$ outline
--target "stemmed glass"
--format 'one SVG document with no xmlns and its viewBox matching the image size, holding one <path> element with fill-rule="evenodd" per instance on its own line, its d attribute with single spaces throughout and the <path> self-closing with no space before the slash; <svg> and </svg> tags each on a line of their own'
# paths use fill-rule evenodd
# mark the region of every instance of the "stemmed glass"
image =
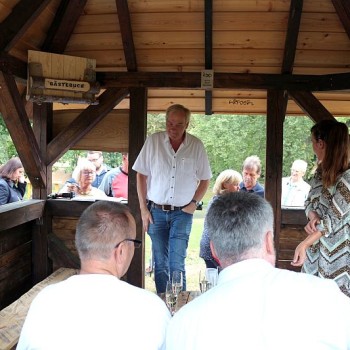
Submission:
<svg viewBox="0 0 350 350">
<path fill-rule="evenodd" d="M 211 287 L 211 283 L 207 280 L 205 271 L 203 274 L 200 270 L 199 273 L 199 285 L 201 293 L 203 293 L 210 289 Z"/>
<path fill-rule="evenodd" d="M 168 281 L 166 285 L 165 298 L 166 304 L 172 316 L 174 315 L 177 301 L 177 295 L 178 294 L 174 293 L 173 286 L 171 281 Z"/>
<path fill-rule="evenodd" d="M 172 286 L 174 294 L 176 294 L 177 297 L 182 290 L 183 288 L 183 276 L 182 271 L 173 271 L 172 276 Z"/>
</svg>

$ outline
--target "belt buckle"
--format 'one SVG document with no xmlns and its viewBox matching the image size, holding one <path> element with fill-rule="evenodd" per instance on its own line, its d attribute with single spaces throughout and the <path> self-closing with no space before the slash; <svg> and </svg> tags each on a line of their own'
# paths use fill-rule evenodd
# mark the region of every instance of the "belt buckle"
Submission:
<svg viewBox="0 0 350 350">
<path fill-rule="evenodd" d="M 172 205 L 161 205 L 161 206 L 162 211 L 169 212 L 167 211 L 172 211 L 174 210 L 174 206 Z M 169 209 L 166 208 L 168 207 Z"/>
</svg>

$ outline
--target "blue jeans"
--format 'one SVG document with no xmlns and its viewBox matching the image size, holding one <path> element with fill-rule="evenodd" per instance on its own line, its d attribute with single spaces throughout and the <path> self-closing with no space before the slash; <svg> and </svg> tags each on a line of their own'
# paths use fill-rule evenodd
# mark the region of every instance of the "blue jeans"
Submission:
<svg viewBox="0 0 350 350">
<path fill-rule="evenodd" d="M 187 248 L 193 220 L 193 215 L 186 213 L 181 210 L 171 211 L 163 211 L 162 209 L 152 208 L 150 210 L 153 220 L 153 224 L 149 224 L 148 233 L 152 241 L 152 248 L 154 256 L 155 269 L 154 274 L 157 293 L 164 293 L 166 288 L 166 284 L 173 272 L 178 270 L 183 272 L 183 290 L 186 290 L 186 285 L 185 262 Z"/>
</svg>

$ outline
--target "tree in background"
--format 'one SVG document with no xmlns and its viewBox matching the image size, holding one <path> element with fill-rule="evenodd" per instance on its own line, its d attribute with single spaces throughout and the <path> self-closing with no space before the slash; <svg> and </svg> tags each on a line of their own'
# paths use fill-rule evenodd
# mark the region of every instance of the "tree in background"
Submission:
<svg viewBox="0 0 350 350">
<path fill-rule="evenodd" d="M 0 113 L 0 165 L 5 163 L 11 158 L 15 156 L 17 156 L 17 152 L 15 148 L 6 126 L 2 117 Z"/>
</svg>

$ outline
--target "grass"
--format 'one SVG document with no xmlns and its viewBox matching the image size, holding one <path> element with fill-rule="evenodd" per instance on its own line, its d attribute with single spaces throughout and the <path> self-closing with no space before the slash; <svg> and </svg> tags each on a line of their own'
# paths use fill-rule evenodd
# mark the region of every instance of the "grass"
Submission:
<svg viewBox="0 0 350 350">
<path fill-rule="evenodd" d="M 212 196 L 211 190 L 209 190 L 204 198 L 204 203 L 203 210 L 199 211 L 200 210 L 195 211 L 194 216 L 192 228 L 190 236 L 189 243 L 187 251 L 186 264 L 187 286 L 187 290 L 199 290 L 199 272 L 203 273 L 205 269 L 205 264 L 203 260 L 199 256 L 199 249 L 200 241 L 202 234 L 207 205 L 208 202 Z M 146 234 L 145 266 L 148 267 L 149 263 L 151 242 L 149 236 Z M 152 291 L 155 291 L 155 286 L 152 273 L 152 277 L 148 276 L 145 276 L 145 288 Z"/>
</svg>

